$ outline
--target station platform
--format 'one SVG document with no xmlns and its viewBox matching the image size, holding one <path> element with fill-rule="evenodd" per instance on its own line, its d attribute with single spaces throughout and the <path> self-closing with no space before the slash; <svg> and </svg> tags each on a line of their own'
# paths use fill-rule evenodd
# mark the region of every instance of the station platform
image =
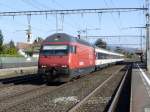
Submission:
<svg viewBox="0 0 150 112">
<path fill-rule="evenodd" d="M 145 66 L 144 64 L 138 63 L 134 63 L 132 71 L 131 87 L 131 92 L 130 107 L 130 112 L 150 112 L 150 74 L 146 71 Z"/>
<path fill-rule="evenodd" d="M 34 66 L 30 67 L 25 67 L 11 68 L 0 69 L 0 80 L 2 78 L 6 78 L 16 76 L 24 75 L 33 74 L 37 73 L 37 66 Z"/>
</svg>

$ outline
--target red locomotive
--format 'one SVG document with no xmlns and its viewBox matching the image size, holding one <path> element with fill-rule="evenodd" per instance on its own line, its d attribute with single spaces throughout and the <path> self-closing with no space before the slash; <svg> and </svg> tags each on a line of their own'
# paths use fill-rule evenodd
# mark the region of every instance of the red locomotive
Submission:
<svg viewBox="0 0 150 112">
<path fill-rule="evenodd" d="M 41 47 L 40 52 L 39 60 L 38 65 L 38 72 L 40 75 L 41 76 L 46 78 L 47 79 L 52 79 L 50 80 L 59 79 L 65 81 L 74 77 L 76 77 L 80 75 L 89 73 L 95 70 L 95 55 L 94 48 L 92 45 L 87 42 L 77 38 L 64 33 L 56 33 L 46 38 Z"/>
</svg>

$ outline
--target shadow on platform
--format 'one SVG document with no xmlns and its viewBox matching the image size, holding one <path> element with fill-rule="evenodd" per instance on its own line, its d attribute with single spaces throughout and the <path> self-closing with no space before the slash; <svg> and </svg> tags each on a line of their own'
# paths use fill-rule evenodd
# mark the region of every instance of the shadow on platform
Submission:
<svg viewBox="0 0 150 112">
<path fill-rule="evenodd" d="M 6 84 L 7 86 L 7 84 L 22 85 L 44 85 L 45 84 L 49 86 L 58 86 L 64 83 L 58 81 L 56 82 L 50 82 L 48 83 L 40 78 L 34 74 L 33 76 L 32 74 L 30 75 L 19 76 L 13 77 L 0 79 L 0 83 L 2 84 Z"/>
</svg>

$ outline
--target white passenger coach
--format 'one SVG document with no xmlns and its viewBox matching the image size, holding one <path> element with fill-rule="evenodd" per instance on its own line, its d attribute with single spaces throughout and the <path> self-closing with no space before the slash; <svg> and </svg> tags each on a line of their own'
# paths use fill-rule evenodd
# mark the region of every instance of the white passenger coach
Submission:
<svg viewBox="0 0 150 112">
<path fill-rule="evenodd" d="M 101 68 L 107 66 L 111 64 L 113 64 L 124 61 L 124 55 L 123 54 L 115 53 L 111 51 L 104 49 L 96 47 L 95 48 L 96 58 L 95 62 L 96 66 L 96 68 Z"/>
</svg>

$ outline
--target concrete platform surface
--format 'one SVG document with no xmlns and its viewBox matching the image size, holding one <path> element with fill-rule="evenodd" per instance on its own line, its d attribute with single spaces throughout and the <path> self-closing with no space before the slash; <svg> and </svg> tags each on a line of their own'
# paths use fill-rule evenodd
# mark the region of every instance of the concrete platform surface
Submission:
<svg viewBox="0 0 150 112">
<path fill-rule="evenodd" d="M 140 64 L 136 63 L 133 66 L 132 75 L 131 90 L 131 97 L 130 112 L 150 112 L 150 74 L 147 73 L 143 65 L 144 64 Z"/>
<path fill-rule="evenodd" d="M 37 72 L 37 66 L 33 66 L 31 67 L 22 67 L 14 68 L 0 69 L 0 78 L 6 77 L 6 78 L 14 76 L 17 76 L 31 74 L 36 74 Z"/>
</svg>

